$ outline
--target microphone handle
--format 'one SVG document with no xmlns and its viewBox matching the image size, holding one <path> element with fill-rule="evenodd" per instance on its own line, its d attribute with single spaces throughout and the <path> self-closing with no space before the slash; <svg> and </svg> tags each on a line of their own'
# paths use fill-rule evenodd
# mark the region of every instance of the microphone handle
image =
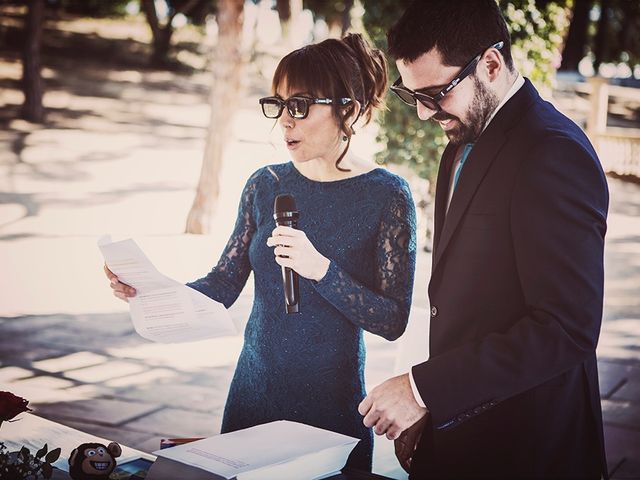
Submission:
<svg viewBox="0 0 640 480">
<path fill-rule="evenodd" d="M 283 284 L 285 296 L 285 304 L 287 313 L 290 314 L 299 313 L 299 302 L 300 298 L 299 291 L 299 276 L 295 271 L 288 267 L 282 267 Z M 297 221 L 292 219 L 283 219 L 276 222 L 279 226 L 287 226 L 293 228 L 297 228 Z"/>
<path fill-rule="evenodd" d="M 283 267 L 282 270 L 283 275 L 285 294 L 286 307 L 287 313 L 299 313 L 299 275 L 289 267 Z"/>
</svg>

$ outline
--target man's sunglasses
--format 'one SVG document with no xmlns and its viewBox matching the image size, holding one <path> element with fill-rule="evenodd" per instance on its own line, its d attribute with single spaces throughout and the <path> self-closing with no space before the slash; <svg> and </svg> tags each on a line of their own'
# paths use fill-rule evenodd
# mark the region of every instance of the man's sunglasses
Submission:
<svg viewBox="0 0 640 480">
<path fill-rule="evenodd" d="M 275 96 L 261 98 L 259 100 L 264 116 L 271 119 L 276 119 L 280 117 L 286 105 L 286 107 L 290 116 L 296 119 L 305 119 L 308 115 L 310 106 L 315 104 L 330 105 L 334 104 L 342 106 L 349 104 L 352 100 L 349 98 L 317 98 L 305 96 L 293 96 L 285 100 Z"/>
<path fill-rule="evenodd" d="M 390 88 L 403 102 L 410 106 L 415 107 L 418 101 L 430 110 L 437 112 L 441 110 L 439 103 L 445 95 L 446 95 L 467 76 L 473 73 L 478 63 L 486 51 L 492 48 L 499 50 L 504 47 L 504 42 L 500 41 L 492 45 L 484 50 L 476 56 L 465 66 L 462 69 L 450 83 L 445 86 L 442 90 L 433 96 L 417 91 L 410 90 L 402 84 L 402 78 L 400 77 L 396 80 Z"/>
</svg>

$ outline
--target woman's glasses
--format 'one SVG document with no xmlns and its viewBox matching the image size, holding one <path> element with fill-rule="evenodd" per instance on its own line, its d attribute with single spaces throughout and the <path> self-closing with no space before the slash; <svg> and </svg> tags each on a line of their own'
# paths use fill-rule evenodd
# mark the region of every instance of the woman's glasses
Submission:
<svg viewBox="0 0 640 480">
<path fill-rule="evenodd" d="M 276 119 L 280 117 L 285 107 L 286 107 L 290 116 L 296 119 L 305 119 L 308 115 L 310 106 L 316 104 L 329 105 L 336 104 L 342 106 L 346 105 L 351 102 L 351 98 L 317 98 L 305 96 L 293 96 L 285 100 L 279 97 L 272 96 L 262 98 L 259 100 L 264 116 L 271 119 Z"/>
<path fill-rule="evenodd" d="M 487 48 L 475 57 L 460 71 L 456 77 L 439 92 L 433 96 L 417 91 L 409 89 L 403 85 L 401 77 L 398 78 L 390 88 L 403 102 L 410 106 L 415 107 L 418 101 L 430 110 L 437 112 L 441 110 L 439 103 L 445 95 L 447 95 L 453 88 L 474 71 L 478 63 L 486 51 L 492 48 L 499 50 L 504 47 L 504 42 L 500 41 Z"/>
</svg>

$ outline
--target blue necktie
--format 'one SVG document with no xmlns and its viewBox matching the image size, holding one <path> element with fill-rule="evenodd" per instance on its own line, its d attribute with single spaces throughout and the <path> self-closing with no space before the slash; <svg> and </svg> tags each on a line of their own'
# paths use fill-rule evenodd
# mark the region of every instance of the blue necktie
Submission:
<svg viewBox="0 0 640 480">
<path fill-rule="evenodd" d="M 455 190 L 461 171 L 468 156 L 474 144 L 473 143 L 465 144 L 463 152 L 461 156 L 459 165 L 455 173 L 453 185 L 453 190 Z"/>
</svg>

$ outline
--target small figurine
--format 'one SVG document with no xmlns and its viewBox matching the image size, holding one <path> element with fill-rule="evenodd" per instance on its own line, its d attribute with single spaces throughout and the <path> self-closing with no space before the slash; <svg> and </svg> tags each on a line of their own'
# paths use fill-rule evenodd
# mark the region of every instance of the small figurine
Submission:
<svg viewBox="0 0 640 480">
<path fill-rule="evenodd" d="M 70 467 L 70 475 L 73 480 L 107 480 L 109 476 L 116 467 L 116 462 L 115 458 L 120 456 L 122 452 L 121 448 L 117 442 L 111 442 L 108 447 L 98 443 L 83 443 L 73 450 L 68 460 Z"/>
</svg>

